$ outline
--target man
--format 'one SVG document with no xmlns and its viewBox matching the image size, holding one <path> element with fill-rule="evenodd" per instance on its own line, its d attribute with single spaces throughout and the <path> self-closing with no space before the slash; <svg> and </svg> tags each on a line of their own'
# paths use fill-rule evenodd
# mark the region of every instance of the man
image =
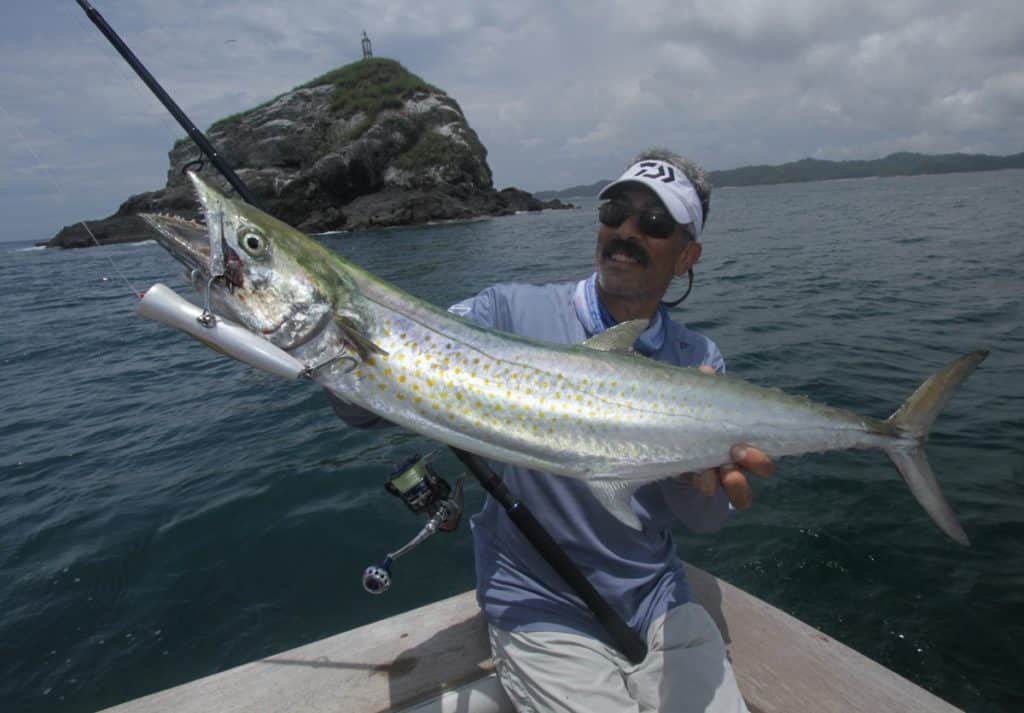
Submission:
<svg viewBox="0 0 1024 713">
<path fill-rule="evenodd" d="M 618 653 L 584 604 L 540 557 L 492 498 L 472 520 L 476 559 L 478 601 L 489 622 L 492 648 L 502 684 L 519 711 L 593 713 L 608 711 L 745 711 L 716 625 L 691 596 L 670 528 L 681 522 L 697 533 L 718 530 L 734 511 L 751 505 L 751 487 L 737 465 L 658 482 L 638 490 L 631 504 L 644 528 L 637 532 L 606 511 L 579 480 L 558 477 L 503 464 L 493 464 L 517 498 L 528 507 L 629 626 L 646 638 L 650 654 L 637 666 Z M 535 339 L 577 344 L 619 322 L 637 319 L 651 320 L 634 349 L 648 357 L 688 367 L 724 372 L 724 360 L 712 341 L 672 321 L 661 302 L 673 277 L 687 275 L 702 253 L 698 239 L 708 213 L 710 189 L 705 173 L 693 163 L 668 151 L 649 151 L 638 156 L 624 174 L 601 192 L 595 274 L 581 282 L 544 285 L 497 285 L 453 306 L 450 311 L 491 327 Z M 738 445 L 731 454 L 738 464 L 764 477 L 772 474 L 773 463 L 759 450 Z"/>
<path fill-rule="evenodd" d="M 627 624 L 647 640 L 649 654 L 638 666 L 623 658 L 583 602 L 543 560 L 491 497 L 472 519 L 479 603 L 489 623 L 491 643 L 501 684 L 521 713 L 592 713 L 638 711 L 745 711 L 716 625 L 692 598 L 670 529 L 680 523 L 697 532 L 715 531 L 752 500 L 750 487 L 739 466 L 766 477 L 772 473 L 773 463 L 759 450 L 740 445 L 733 449 L 734 465 L 660 481 L 637 490 L 631 505 L 643 528 L 636 530 L 622 523 L 596 500 L 582 481 L 492 462 L 515 496 L 526 505 Z M 580 282 L 539 285 L 499 284 L 449 308 L 452 312 L 496 329 L 557 343 L 580 343 L 622 320 L 649 319 L 649 326 L 633 346 L 637 352 L 660 361 L 717 372 L 724 371 L 724 361 L 713 341 L 672 321 L 661 302 L 673 277 L 687 275 L 702 253 L 698 239 L 709 211 L 710 185 L 703 171 L 690 161 L 668 151 L 650 151 L 638 156 L 624 174 L 601 192 L 595 274 Z M 370 425 L 377 418 L 334 400 L 339 416 L 353 425 Z"/>
</svg>

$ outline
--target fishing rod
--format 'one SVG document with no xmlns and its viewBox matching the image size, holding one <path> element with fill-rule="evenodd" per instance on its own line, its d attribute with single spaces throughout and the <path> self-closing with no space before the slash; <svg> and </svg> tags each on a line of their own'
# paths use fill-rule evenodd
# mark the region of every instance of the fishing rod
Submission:
<svg viewBox="0 0 1024 713">
<path fill-rule="evenodd" d="M 481 485 L 501 506 L 527 539 L 588 607 L 622 653 L 633 663 L 640 663 L 647 655 L 646 642 L 629 627 L 579 570 L 574 563 L 523 503 L 514 497 L 499 476 L 492 471 L 480 457 L 457 448 L 449 447 Z M 402 497 L 414 512 L 428 514 L 428 523 L 414 539 L 397 551 L 389 554 L 381 564 L 369 567 L 364 571 L 363 584 L 366 591 L 379 595 L 391 587 L 390 564 L 438 531 L 454 531 L 461 514 L 461 482 L 453 490 L 428 468 L 428 458 L 413 458 L 412 465 L 400 470 L 387 483 L 390 492 Z M 218 339 L 202 330 L 216 330 L 233 348 L 226 351 L 243 361 L 289 378 L 297 378 L 307 372 L 298 362 L 263 339 L 227 322 L 214 320 L 208 306 L 201 312 L 188 302 L 184 308 L 172 293 L 159 302 L 143 300 L 143 309 L 155 310 L 152 317 L 214 342 Z M 76 0 L 92 21 L 180 124 L 200 149 L 247 203 L 259 207 L 248 188 L 111 27 L 87 0 Z M 159 300 L 161 291 L 156 286 L 148 291 Z M 164 308 L 171 314 L 157 317 L 155 312 Z"/>
</svg>

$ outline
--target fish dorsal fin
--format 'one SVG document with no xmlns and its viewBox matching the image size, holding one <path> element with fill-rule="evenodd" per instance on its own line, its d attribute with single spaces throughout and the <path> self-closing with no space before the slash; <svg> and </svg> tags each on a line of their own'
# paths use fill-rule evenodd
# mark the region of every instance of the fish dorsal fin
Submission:
<svg viewBox="0 0 1024 713">
<path fill-rule="evenodd" d="M 620 323 L 594 336 L 582 343 L 583 347 L 604 351 L 617 352 L 632 352 L 634 343 L 648 327 L 649 320 L 638 319 Z"/>
<path fill-rule="evenodd" d="M 633 493 L 645 483 L 632 480 L 610 479 L 595 479 L 585 481 L 591 492 L 600 503 L 614 516 L 621 522 L 635 530 L 641 530 L 641 524 L 631 505 Z"/>
</svg>

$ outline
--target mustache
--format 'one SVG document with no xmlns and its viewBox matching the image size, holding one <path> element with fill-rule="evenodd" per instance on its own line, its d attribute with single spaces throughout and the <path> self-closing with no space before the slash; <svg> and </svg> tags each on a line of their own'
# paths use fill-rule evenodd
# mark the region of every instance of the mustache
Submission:
<svg viewBox="0 0 1024 713">
<path fill-rule="evenodd" d="M 610 258 L 614 253 L 621 253 L 630 258 L 637 260 L 642 266 L 648 267 L 650 259 L 647 253 L 636 242 L 618 237 L 611 239 L 602 252 L 602 257 L 606 259 Z"/>
</svg>

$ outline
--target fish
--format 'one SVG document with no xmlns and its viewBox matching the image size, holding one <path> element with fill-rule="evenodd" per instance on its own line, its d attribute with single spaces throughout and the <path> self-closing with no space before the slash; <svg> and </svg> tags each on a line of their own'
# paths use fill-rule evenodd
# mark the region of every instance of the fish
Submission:
<svg viewBox="0 0 1024 713">
<path fill-rule="evenodd" d="M 966 547 L 970 542 L 940 488 L 925 455 L 924 444 L 939 410 L 989 353 L 981 349 L 958 358 L 929 378 L 887 420 L 868 417 L 734 377 L 661 363 L 632 353 L 632 344 L 648 325 L 642 320 L 622 323 L 578 346 L 547 343 L 489 329 L 403 291 L 349 261 L 293 227 L 244 202 L 227 197 L 194 173 L 189 174 L 205 216 L 205 226 L 166 215 L 143 214 L 160 244 L 184 266 L 188 279 L 212 311 L 284 352 L 302 365 L 301 374 L 339 399 L 421 435 L 492 460 L 583 480 L 597 499 L 625 525 L 641 527 L 630 505 L 633 493 L 648 482 L 728 464 L 733 444 L 749 443 L 773 458 L 846 449 L 880 449 L 888 455 L 920 504 L 944 534 Z"/>
</svg>

